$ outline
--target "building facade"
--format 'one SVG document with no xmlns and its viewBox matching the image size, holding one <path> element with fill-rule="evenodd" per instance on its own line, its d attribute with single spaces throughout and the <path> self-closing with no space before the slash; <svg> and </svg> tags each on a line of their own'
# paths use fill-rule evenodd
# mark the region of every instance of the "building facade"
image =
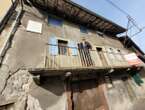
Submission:
<svg viewBox="0 0 145 110">
<path fill-rule="evenodd" d="M 117 35 L 126 31 L 126 29 L 72 2 L 67 0 L 25 0 L 20 3 L 19 2 L 14 10 L 13 8 L 13 13 L 15 13 L 5 26 L 1 33 L 4 42 L 1 43 L 1 64 L 0 73 L 1 77 L 0 90 L 1 96 L 0 109 L 13 110 L 133 110 L 135 104 L 144 97 L 144 79 L 139 79 L 141 84 L 139 86 L 131 76 L 131 71 L 139 72 L 143 64 L 139 65 L 134 69 L 123 56 L 133 52 L 124 47 L 117 37 Z M 143 68 L 140 72 L 144 73 Z M 7 36 L 7 39 L 4 37 Z"/>
</svg>

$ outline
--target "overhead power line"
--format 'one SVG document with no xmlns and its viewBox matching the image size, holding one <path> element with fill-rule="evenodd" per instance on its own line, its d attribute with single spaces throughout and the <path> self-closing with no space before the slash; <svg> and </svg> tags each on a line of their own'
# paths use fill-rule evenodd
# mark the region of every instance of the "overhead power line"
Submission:
<svg viewBox="0 0 145 110">
<path fill-rule="evenodd" d="M 138 28 L 139 30 L 139 27 L 137 23 L 133 17 L 127 12 L 122 9 L 117 5 L 110 0 L 104 0 L 113 6 L 114 7 L 125 15 L 129 21 L 132 21 L 132 24 Z"/>
<path fill-rule="evenodd" d="M 110 0 L 104 0 L 106 1 L 114 7 L 127 16 L 130 16 L 127 12 L 122 9 Z"/>
<path fill-rule="evenodd" d="M 127 27 L 126 37 L 128 35 L 128 31 L 132 29 L 134 27 L 139 31 L 134 34 L 129 37 L 134 37 L 145 29 L 145 27 L 141 28 L 139 26 L 134 18 L 127 12 L 122 9 L 117 5 L 110 0 L 104 0 L 107 2 L 118 10 L 126 16 L 128 20 Z"/>
<path fill-rule="evenodd" d="M 137 32 L 131 36 L 129 37 L 132 38 L 134 37 L 145 29 L 145 27 L 144 27 L 140 29 L 141 30 Z"/>
</svg>

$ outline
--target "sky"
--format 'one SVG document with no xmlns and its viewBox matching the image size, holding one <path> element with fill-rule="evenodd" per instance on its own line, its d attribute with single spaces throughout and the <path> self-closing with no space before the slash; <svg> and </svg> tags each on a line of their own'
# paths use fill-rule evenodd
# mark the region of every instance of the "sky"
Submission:
<svg viewBox="0 0 145 110">
<path fill-rule="evenodd" d="M 126 28 L 127 26 L 128 19 L 127 19 L 126 15 L 121 12 L 111 5 L 105 0 L 71 0 L 74 2 L 100 15 L 118 24 Z M 125 11 L 132 17 L 139 26 L 141 28 L 145 26 L 145 0 L 109 0 L 111 1 Z M 132 39 L 145 53 L 145 28 L 143 31 L 136 36 L 132 37 Z M 132 35 L 138 31 L 136 28 L 133 28 L 130 32 L 129 30 L 129 35 Z"/>
</svg>

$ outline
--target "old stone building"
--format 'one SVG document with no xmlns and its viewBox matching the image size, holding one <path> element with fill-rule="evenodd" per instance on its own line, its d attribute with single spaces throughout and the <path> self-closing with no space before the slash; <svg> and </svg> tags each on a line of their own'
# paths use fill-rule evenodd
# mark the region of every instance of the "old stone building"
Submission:
<svg viewBox="0 0 145 110">
<path fill-rule="evenodd" d="M 139 110 L 138 107 L 142 110 L 145 95 L 144 74 L 144 69 L 141 68 L 145 65 L 138 59 L 139 64 L 135 67 L 131 65 L 125 57 L 125 56 L 133 52 L 129 49 L 125 48 L 116 35 L 126 31 L 126 29 L 90 11 L 83 7 L 68 0 L 23 0 L 19 1 L 15 0 L 12 3 L 7 12 L 7 16 L 3 17 L 1 24 L 0 43 L 0 110 Z M 138 73 L 132 75 L 131 72 Z"/>
</svg>

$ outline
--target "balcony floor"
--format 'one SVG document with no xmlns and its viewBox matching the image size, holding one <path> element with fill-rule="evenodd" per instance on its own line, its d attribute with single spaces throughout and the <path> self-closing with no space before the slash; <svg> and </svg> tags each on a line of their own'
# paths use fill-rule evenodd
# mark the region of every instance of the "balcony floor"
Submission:
<svg viewBox="0 0 145 110">
<path fill-rule="evenodd" d="M 78 74 L 93 73 L 100 73 L 104 74 L 103 73 L 105 74 L 111 70 L 112 69 L 114 69 L 114 71 L 124 71 L 128 69 L 129 68 L 131 68 L 131 66 L 126 66 L 122 67 L 120 66 L 117 66 L 113 67 L 81 67 L 77 68 L 79 67 L 74 68 L 76 67 L 70 68 L 65 67 L 67 68 L 29 68 L 28 70 L 31 74 L 35 75 L 46 76 L 57 76 L 66 74 L 67 72 L 71 72 L 73 75 Z"/>
</svg>

